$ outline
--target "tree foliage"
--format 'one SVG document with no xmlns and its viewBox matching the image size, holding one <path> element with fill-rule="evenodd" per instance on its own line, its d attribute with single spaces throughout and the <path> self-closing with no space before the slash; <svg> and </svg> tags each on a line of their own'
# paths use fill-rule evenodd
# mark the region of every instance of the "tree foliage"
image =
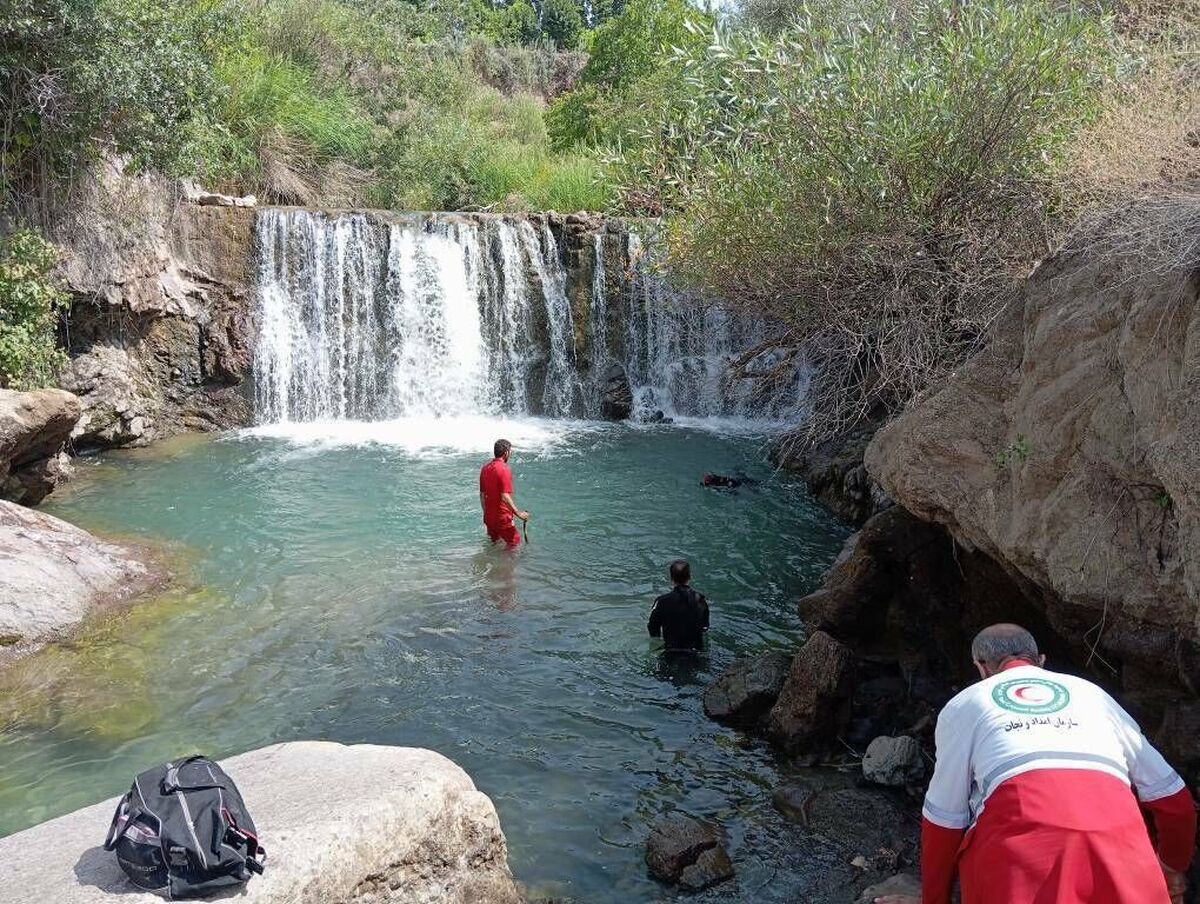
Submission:
<svg viewBox="0 0 1200 904">
<path fill-rule="evenodd" d="M 1033 0 L 912 0 L 804 3 L 778 37 L 717 28 L 702 47 L 677 54 L 678 68 L 656 86 L 662 102 L 639 129 L 625 135 L 619 180 L 627 206 L 647 214 L 667 213 L 670 257 L 675 277 L 765 315 L 781 327 L 776 343 L 817 362 L 812 429 L 819 435 L 878 408 L 894 409 L 962 359 L 1009 293 L 1013 274 L 1045 250 L 1045 217 L 1055 203 L 1052 175 L 1068 141 L 1093 114 L 1111 56 L 1107 25 L 1056 3 Z"/>
<path fill-rule="evenodd" d="M 64 361 L 64 356 L 56 347 L 56 327 L 58 314 L 65 307 L 67 294 L 53 284 L 51 273 L 56 260 L 55 248 L 34 231 L 20 230 L 0 238 L 0 386 L 15 389 L 31 389 L 52 384 L 57 371 Z"/>
</svg>

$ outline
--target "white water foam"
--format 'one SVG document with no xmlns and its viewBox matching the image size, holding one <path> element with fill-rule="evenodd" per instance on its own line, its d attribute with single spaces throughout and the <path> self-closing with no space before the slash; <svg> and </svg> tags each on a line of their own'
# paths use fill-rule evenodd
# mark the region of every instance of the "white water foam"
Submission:
<svg viewBox="0 0 1200 904">
<path fill-rule="evenodd" d="M 415 416 L 380 421 L 330 420 L 263 425 L 236 432 L 235 438 L 280 440 L 297 447 L 319 450 L 355 447 L 382 446 L 398 449 L 414 457 L 441 457 L 452 455 L 489 456 L 496 439 L 502 437 L 510 440 L 518 454 L 541 455 L 560 449 L 571 439 L 584 433 L 604 429 L 604 425 L 591 422 L 560 419 L 491 417 L 482 415 L 462 415 L 453 417 Z"/>
</svg>

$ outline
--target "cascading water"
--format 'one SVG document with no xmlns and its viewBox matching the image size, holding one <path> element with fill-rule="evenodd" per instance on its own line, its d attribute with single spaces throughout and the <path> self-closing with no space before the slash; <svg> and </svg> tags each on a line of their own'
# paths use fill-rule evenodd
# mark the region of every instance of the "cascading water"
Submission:
<svg viewBox="0 0 1200 904">
<path fill-rule="evenodd" d="M 640 413 L 707 417 L 750 414 L 748 402 L 724 380 L 730 356 L 762 339 L 758 325 L 677 295 L 647 262 L 636 234 L 593 233 L 590 283 L 573 288 L 555 232 L 545 220 L 481 215 L 430 215 L 330 214 L 291 209 L 264 209 L 258 215 L 258 337 L 255 355 L 256 415 L 263 424 L 477 415 L 598 416 L 605 373 L 616 363 L 627 373 Z M 620 246 L 623 268 L 616 276 L 605 266 L 606 252 Z"/>
</svg>

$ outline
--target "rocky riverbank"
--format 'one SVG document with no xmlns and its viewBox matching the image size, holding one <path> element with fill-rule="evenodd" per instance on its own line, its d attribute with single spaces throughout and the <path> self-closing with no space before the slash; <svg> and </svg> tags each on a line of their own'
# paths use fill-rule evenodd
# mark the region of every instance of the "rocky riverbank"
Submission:
<svg viewBox="0 0 1200 904">
<path fill-rule="evenodd" d="M 251 904 L 291 904 L 302 901 L 353 904 L 517 904 L 521 899 L 507 864 L 507 846 L 493 805 L 461 768 L 437 753 L 423 749 L 302 741 L 274 745 L 232 757 L 221 764 L 238 785 L 268 853 L 264 875 L 252 878 L 238 899 Z M 134 889 L 102 843 L 118 801 L 115 797 L 0 840 L 0 896 L 6 904 L 87 904 L 110 901 L 115 894 L 131 904 L 158 902 L 160 897 Z"/>
<path fill-rule="evenodd" d="M 1200 624 L 1193 536 L 1200 518 L 1200 409 L 1194 345 L 1200 332 L 1200 286 L 1195 233 L 1182 235 L 1147 212 L 1148 229 L 1160 229 L 1162 243 L 1138 256 L 1084 241 L 1042 263 L 1000 319 L 986 347 L 945 384 L 876 432 L 869 425 L 805 454 L 780 446 L 774 458 L 802 475 L 816 498 L 846 520 L 860 524 L 817 591 L 798 602 L 809 640 L 790 659 L 775 653 L 747 657 L 718 679 L 705 697 L 709 714 L 769 738 L 793 759 L 861 764 L 863 783 L 909 787 L 913 812 L 933 757 L 932 730 L 937 712 L 951 694 L 975 678 L 967 651 L 974 632 L 995 621 L 1018 621 L 1033 630 L 1054 668 L 1089 676 L 1114 692 L 1189 782 L 1200 783 Z M 808 805 L 809 793 L 783 788 L 776 799 Z M 894 867 L 916 866 L 911 847 Z"/>
</svg>

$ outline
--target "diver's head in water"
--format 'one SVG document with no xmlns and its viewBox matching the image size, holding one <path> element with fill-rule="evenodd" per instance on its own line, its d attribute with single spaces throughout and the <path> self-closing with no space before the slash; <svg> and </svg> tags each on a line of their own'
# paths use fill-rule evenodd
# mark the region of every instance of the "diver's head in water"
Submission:
<svg viewBox="0 0 1200 904">
<path fill-rule="evenodd" d="M 512 447 L 512 443 L 506 439 L 498 439 L 494 444 L 494 457 L 507 462 L 510 456 Z"/>
<path fill-rule="evenodd" d="M 677 586 L 686 586 L 690 581 L 690 564 L 685 560 L 680 559 L 672 562 L 669 569 L 672 582 Z"/>
</svg>

